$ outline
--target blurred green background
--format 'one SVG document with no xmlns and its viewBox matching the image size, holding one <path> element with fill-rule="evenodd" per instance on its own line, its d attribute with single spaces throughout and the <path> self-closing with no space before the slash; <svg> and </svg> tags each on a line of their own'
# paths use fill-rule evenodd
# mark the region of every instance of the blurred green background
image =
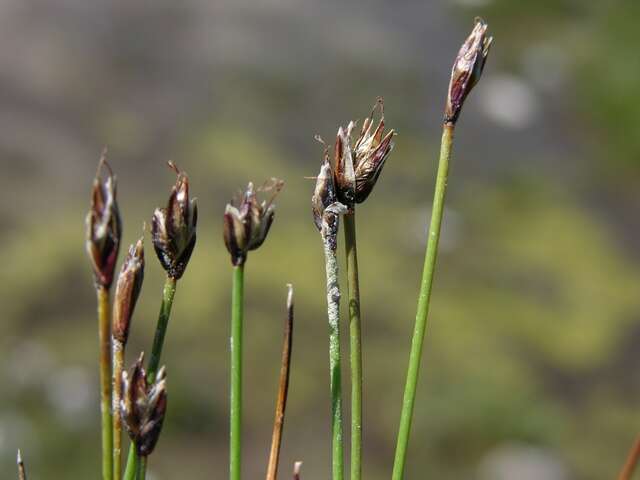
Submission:
<svg viewBox="0 0 640 480">
<path fill-rule="evenodd" d="M 84 223 L 92 180 L 102 146 L 109 145 L 111 163 L 118 176 L 125 245 L 136 239 L 156 206 L 164 205 L 175 177 L 165 164 L 171 159 L 189 173 L 200 210 L 197 246 L 184 278 L 179 284 L 164 355 L 168 370 L 169 410 L 162 437 L 149 463 L 152 477 L 159 480 L 224 478 L 227 471 L 228 346 L 231 267 L 221 234 L 223 205 L 250 179 L 258 183 L 273 175 L 286 181 L 270 236 L 264 246 L 248 258 L 246 291 L 245 478 L 260 478 L 265 469 L 273 417 L 287 282 L 296 286 L 296 320 L 290 398 L 283 443 L 282 478 L 286 478 L 294 460 L 302 459 L 304 479 L 328 478 L 329 470 L 329 405 L 323 259 L 319 236 L 311 222 L 310 197 L 323 148 L 312 139 L 317 132 L 330 142 L 339 125 L 366 116 L 378 95 L 384 96 L 387 123 L 400 134 L 374 193 L 358 211 L 365 366 L 364 408 L 365 476 L 368 480 L 389 479 L 434 181 L 442 111 L 452 61 L 476 14 L 487 19 L 495 42 L 482 80 L 468 99 L 458 127 L 442 243 L 408 462 L 407 479 L 554 480 L 613 478 L 640 426 L 640 258 L 638 254 L 640 162 L 640 57 L 637 53 L 638 2 L 559 0 L 517 2 L 504 0 L 309 2 L 290 0 L 93 1 L 3 0 L 0 4 L 0 266 L 0 352 L 0 469 L 12 479 L 16 448 L 22 448 L 32 479 L 99 478 L 97 326 L 90 268 L 84 252 Z M 151 344 L 164 276 L 147 240 L 147 275 L 134 321 L 127 363 Z"/>
</svg>

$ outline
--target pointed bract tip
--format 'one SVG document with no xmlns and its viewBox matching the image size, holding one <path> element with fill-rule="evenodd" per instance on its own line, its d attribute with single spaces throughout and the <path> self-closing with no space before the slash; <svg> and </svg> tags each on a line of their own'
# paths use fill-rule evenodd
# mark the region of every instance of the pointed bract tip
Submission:
<svg viewBox="0 0 640 480">
<path fill-rule="evenodd" d="M 21 480 L 26 480 L 26 472 L 21 453 L 20 449 L 18 449 L 17 454 L 17 458 L 16 458 L 18 470 L 18 479 Z"/>
<path fill-rule="evenodd" d="M 292 284 L 287 284 L 288 293 L 287 294 L 287 309 L 290 310 L 293 306 L 293 296 L 294 292 Z"/>
<path fill-rule="evenodd" d="M 293 480 L 299 480 L 300 478 L 301 470 L 303 463 L 302 461 L 297 461 L 294 463 L 293 476 Z"/>
</svg>

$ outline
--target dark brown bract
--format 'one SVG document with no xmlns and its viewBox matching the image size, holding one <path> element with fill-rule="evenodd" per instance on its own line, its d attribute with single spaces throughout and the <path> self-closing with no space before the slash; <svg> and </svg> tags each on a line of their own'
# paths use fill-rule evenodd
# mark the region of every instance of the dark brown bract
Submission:
<svg viewBox="0 0 640 480">
<path fill-rule="evenodd" d="M 146 373 L 142 365 L 145 354 L 141 354 L 129 373 L 123 371 L 122 382 L 122 388 L 123 394 L 120 407 L 123 423 L 130 438 L 135 443 L 138 455 L 145 457 L 152 453 L 158 440 L 162 427 L 167 405 L 166 382 L 166 371 L 164 367 L 159 370 L 155 380 L 151 385 L 147 385 Z"/>
<path fill-rule="evenodd" d="M 122 229 L 120 216 L 116 198 L 116 179 L 103 154 L 100 161 L 97 173 L 93 183 L 91 206 L 86 219 L 86 249 L 93 268 L 95 281 L 98 286 L 108 289 L 112 284 L 121 238 Z"/>
<path fill-rule="evenodd" d="M 152 241 L 157 255 L 163 267 L 169 276 L 177 280 L 183 275 L 194 248 L 196 240 L 197 210 L 196 199 L 189 199 L 189 181 L 185 172 L 179 170 L 173 163 L 169 163 L 170 167 L 175 170 L 177 177 L 176 183 L 172 188 L 167 207 L 156 209 L 152 217 L 151 230 Z"/>
<path fill-rule="evenodd" d="M 258 201 L 256 192 L 253 183 L 249 183 L 246 190 L 237 201 L 226 205 L 224 216 L 224 227 L 223 232 L 225 244 L 231 256 L 232 265 L 236 266 L 244 264 L 249 251 L 259 248 L 266 239 L 275 215 L 275 206 L 272 202 L 285 184 L 282 180 L 273 178 L 258 190 L 263 191 L 273 192 L 268 200 Z"/>
<path fill-rule="evenodd" d="M 394 146 L 392 140 L 396 133 L 393 129 L 386 133 L 384 131 L 385 127 L 383 105 L 381 98 L 376 104 L 370 115 L 363 123 L 361 131 L 353 149 L 356 185 L 355 186 L 355 202 L 360 203 L 364 202 L 373 189 L 381 172 L 387 158 Z M 380 107 L 381 116 L 377 127 L 373 130 L 375 110 Z"/>
<path fill-rule="evenodd" d="M 462 46 L 453 65 L 451 75 L 445 112 L 445 123 L 454 124 L 457 120 L 464 102 L 467 96 L 479 80 L 483 70 L 489 51 L 492 41 L 492 37 L 487 37 L 486 33 L 488 26 L 480 17 L 475 19 L 476 24 L 470 35 Z"/>
<path fill-rule="evenodd" d="M 141 289 L 144 276 L 144 255 L 143 240 L 141 237 L 135 245 L 131 245 L 125 258 L 117 281 L 114 302 L 114 307 L 112 331 L 113 337 L 124 344 L 126 344 L 128 337 L 132 315 Z"/>
</svg>

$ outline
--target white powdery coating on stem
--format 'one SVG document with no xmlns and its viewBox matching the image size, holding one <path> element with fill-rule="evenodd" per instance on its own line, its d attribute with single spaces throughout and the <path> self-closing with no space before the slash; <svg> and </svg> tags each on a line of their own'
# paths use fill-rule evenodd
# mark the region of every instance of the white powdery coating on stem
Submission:
<svg viewBox="0 0 640 480">
<path fill-rule="evenodd" d="M 327 303 L 329 330 L 330 378 L 332 425 L 332 447 L 334 459 L 334 469 L 338 465 L 341 470 L 343 460 L 341 451 L 338 454 L 337 449 L 341 450 L 342 441 L 342 411 L 341 400 L 339 314 L 340 291 L 338 280 L 338 267 L 336 253 L 339 215 L 347 210 L 343 205 L 337 203 L 326 208 L 323 216 L 321 233 L 323 242 L 326 265 L 327 297 Z"/>
<path fill-rule="evenodd" d="M 335 365 L 340 356 L 339 332 L 339 313 L 340 291 L 338 280 L 338 268 L 336 252 L 336 247 L 338 228 L 338 215 L 326 211 L 323 217 L 322 235 L 325 257 L 327 300 L 327 309 L 330 332 L 330 362 L 331 374 L 333 378 Z"/>
</svg>

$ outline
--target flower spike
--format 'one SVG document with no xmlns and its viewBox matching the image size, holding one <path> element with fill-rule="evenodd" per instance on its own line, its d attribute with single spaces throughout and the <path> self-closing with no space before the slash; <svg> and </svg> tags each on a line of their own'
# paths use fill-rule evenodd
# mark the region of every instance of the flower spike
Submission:
<svg viewBox="0 0 640 480">
<path fill-rule="evenodd" d="M 172 187 L 167 208 L 157 208 L 154 212 L 151 224 L 151 237 L 157 255 L 163 267 L 169 276 L 175 279 L 180 279 L 184 273 L 194 248 L 196 240 L 197 210 L 196 199 L 189 199 L 189 180 L 185 172 L 179 170 L 173 163 L 169 162 L 169 166 L 176 172 L 177 176 L 176 184 Z"/>
</svg>

